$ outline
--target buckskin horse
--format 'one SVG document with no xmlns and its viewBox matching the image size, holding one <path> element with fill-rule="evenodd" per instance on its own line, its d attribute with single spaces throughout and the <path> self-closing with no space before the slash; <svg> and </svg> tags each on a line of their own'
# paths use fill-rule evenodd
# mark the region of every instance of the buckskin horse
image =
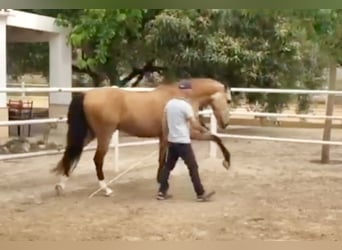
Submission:
<svg viewBox="0 0 342 250">
<path fill-rule="evenodd" d="M 176 83 L 177 82 L 161 84 L 153 90 L 142 92 L 126 90 L 121 88 L 113 88 L 107 87 L 97 88 L 81 93 L 73 98 L 68 109 L 67 120 L 68 126 L 66 147 L 64 154 L 61 159 L 51 171 L 61 176 L 60 180 L 55 187 L 57 194 L 61 193 L 65 187 L 66 182 L 75 168 L 81 156 L 84 147 L 96 138 L 97 140 L 97 147 L 93 159 L 100 188 L 105 191 L 105 195 L 109 196 L 113 191 L 106 185 L 103 170 L 103 166 L 104 158 L 108 150 L 112 135 L 116 130 L 120 130 L 132 136 L 141 137 L 150 137 L 159 138 L 159 165 L 157 173 L 158 183 L 161 170 L 165 161 L 167 144 L 166 136 L 163 130 L 164 107 L 167 101 L 176 96 L 180 93 Z M 230 112 L 229 112 L 231 97 L 229 88 L 217 81 L 209 78 L 191 78 L 185 80 L 191 82 L 192 90 L 190 101 L 196 114 L 201 109 L 206 106 L 211 106 L 220 128 L 224 129 L 229 125 Z M 208 140 L 216 142 L 222 152 L 224 158 L 223 165 L 227 170 L 230 165 L 230 153 L 223 144 L 220 138 L 210 133 L 201 133 L 191 128 L 191 138 L 195 140 Z"/>
</svg>

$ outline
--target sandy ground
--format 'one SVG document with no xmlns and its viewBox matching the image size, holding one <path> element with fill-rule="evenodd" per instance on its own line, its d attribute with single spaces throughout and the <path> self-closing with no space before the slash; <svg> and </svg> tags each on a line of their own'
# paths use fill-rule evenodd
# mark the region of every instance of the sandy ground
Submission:
<svg viewBox="0 0 342 250">
<path fill-rule="evenodd" d="M 143 164 L 110 185 L 116 193 L 111 197 L 105 197 L 100 193 L 91 199 L 87 196 L 98 188 L 94 166 L 92 162 L 93 152 L 85 152 L 74 174 L 67 184 L 64 196 L 56 197 L 53 186 L 58 179 L 48 172 L 59 161 L 60 155 L 1 162 L 0 195 L 0 240 L 110 240 L 117 239 L 130 241 L 147 240 L 232 240 L 256 239 L 269 240 L 342 240 L 342 161 L 342 154 L 339 147 L 331 147 L 331 158 L 335 163 L 323 166 L 314 162 L 320 158 L 321 145 L 315 145 L 227 139 L 225 142 L 232 154 L 232 168 L 227 172 L 221 165 L 221 159 L 208 159 L 208 142 L 195 142 L 194 147 L 199 161 L 202 180 L 207 189 L 215 189 L 217 193 L 210 203 L 197 203 L 185 166 L 180 161 L 171 177 L 171 191 L 175 198 L 167 201 L 157 201 L 154 197 L 157 187 L 155 179 L 156 169 L 156 157 L 149 159 Z M 231 128 L 230 133 L 321 139 L 321 130 L 282 129 L 276 128 Z M 120 150 L 120 167 L 122 171 L 157 149 L 156 145 L 125 148 Z M 110 181 L 117 173 L 113 172 L 113 160 L 114 152 L 110 151 L 106 157 L 105 168 L 106 179 Z M 335 130 L 331 139 L 342 141 L 342 131 Z"/>
</svg>

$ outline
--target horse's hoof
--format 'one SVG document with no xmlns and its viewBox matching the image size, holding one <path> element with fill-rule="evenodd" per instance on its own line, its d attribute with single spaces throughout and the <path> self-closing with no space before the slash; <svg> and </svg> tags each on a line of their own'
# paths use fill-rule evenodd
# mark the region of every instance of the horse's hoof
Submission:
<svg viewBox="0 0 342 250">
<path fill-rule="evenodd" d="M 224 160 L 223 159 L 222 165 L 223 163 L 223 167 L 227 170 L 229 170 L 230 166 L 230 163 L 228 161 Z"/>
<path fill-rule="evenodd" d="M 57 196 L 59 196 L 63 194 L 63 187 L 59 184 L 58 183 L 55 187 L 56 192 Z"/>
<path fill-rule="evenodd" d="M 110 189 L 108 190 L 106 190 L 105 195 L 106 197 L 110 197 L 112 195 L 113 191 Z"/>
</svg>

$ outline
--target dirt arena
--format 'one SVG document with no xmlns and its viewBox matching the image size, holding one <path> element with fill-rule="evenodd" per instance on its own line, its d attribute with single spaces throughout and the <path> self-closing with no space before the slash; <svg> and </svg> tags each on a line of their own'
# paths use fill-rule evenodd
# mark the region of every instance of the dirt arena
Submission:
<svg viewBox="0 0 342 250">
<path fill-rule="evenodd" d="M 227 139 L 225 141 L 232 155 L 232 168 L 227 172 L 221 165 L 221 159 L 207 159 L 209 144 L 205 142 L 195 142 L 194 146 L 200 165 L 200 171 L 205 187 L 217 191 L 212 201 L 207 203 L 197 203 L 185 166 L 180 162 L 173 173 L 171 180 L 171 191 L 174 196 L 172 200 L 158 201 L 154 198 L 157 188 L 155 179 L 156 169 L 156 156 L 110 185 L 114 190 L 114 196 L 107 198 L 101 193 L 91 199 L 87 196 L 98 188 L 94 166 L 92 160 L 93 152 L 85 152 L 72 178 L 67 184 L 64 196 L 55 197 L 54 185 L 57 180 L 49 171 L 61 156 L 57 155 L 1 162 L 0 195 L 0 240 L 124 240 L 128 241 L 151 240 L 241 240 L 250 239 L 273 240 L 342 240 L 342 152 L 340 147 L 331 147 L 331 158 L 335 163 L 328 165 L 321 165 L 314 162 L 320 158 L 321 145 L 315 145 Z M 237 128 L 230 128 L 229 133 L 301 138 L 321 139 L 321 129 Z M 124 148 L 120 150 L 120 167 L 122 171 L 157 149 L 156 145 Z M 114 154 L 111 150 L 107 156 L 104 169 L 107 181 L 115 176 L 112 163 Z M 342 131 L 334 130 L 332 139 L 342 141 Z M 125 141 L 135 139 L 125 137 Z"/>
</svg>

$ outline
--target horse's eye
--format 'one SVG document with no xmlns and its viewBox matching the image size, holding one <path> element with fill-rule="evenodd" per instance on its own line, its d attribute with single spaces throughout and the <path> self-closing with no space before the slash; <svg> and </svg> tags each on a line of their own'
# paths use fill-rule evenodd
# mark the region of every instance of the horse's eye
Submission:
<svg viewBox="0 0 342 250">
<path fill-rule="evenodd" d="M 227 103 L 230 104 L 231 104 L 231 100 L 227 100 Z"/>
</svg>

